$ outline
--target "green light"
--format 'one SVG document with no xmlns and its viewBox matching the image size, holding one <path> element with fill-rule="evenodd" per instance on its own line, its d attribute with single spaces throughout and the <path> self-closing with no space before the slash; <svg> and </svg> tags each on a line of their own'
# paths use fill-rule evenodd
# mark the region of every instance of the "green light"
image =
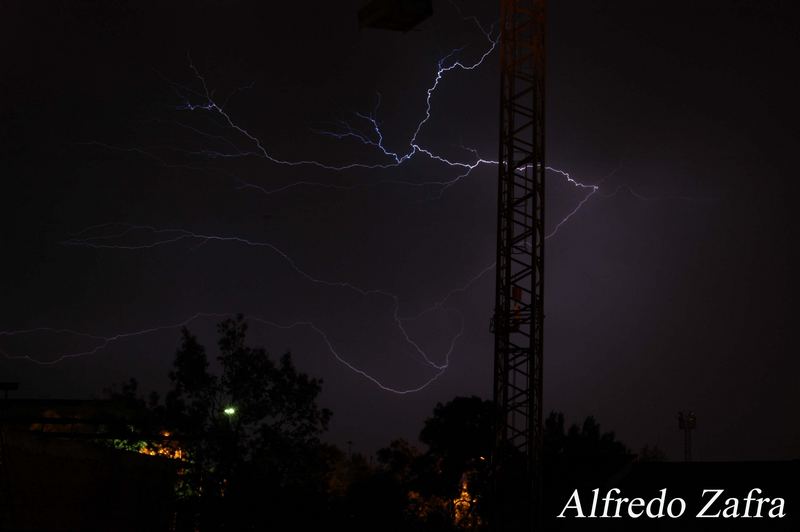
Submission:
<svg viewBox="0 0 800 532">
<path fill-rule="evenodd" d="M 231 406 L 227 407 L 223 410 L 223 411 L 225 415 L 231 416 L 235 414 L 236 412 L 236 408 Z"/>
</svg>

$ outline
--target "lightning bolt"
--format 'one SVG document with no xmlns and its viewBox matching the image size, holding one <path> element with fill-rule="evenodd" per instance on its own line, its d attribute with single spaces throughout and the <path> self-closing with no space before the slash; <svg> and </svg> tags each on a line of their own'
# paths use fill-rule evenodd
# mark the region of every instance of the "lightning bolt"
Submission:
<svg viewBox="0 0 800 532">
<path fill-rule="evenodd" d="M 255 157 L 276 165 L 290 167 L 309 166 L 337 173 L 359 170 L 387 171 L 409 163 L 417 157 L 422 157 L 458 172 L 453 178 L 418 182 L 391 179 L 356 185 L 345 185 L 302 180 L 270 188 L 242 180 L 235 176 L 238 189 L 256 191 L 269 195 L 285 192 L 297 187 L 310 186 L 342 191 L 381 184 L 416 187 L 439 187 L 439 196 L 472 173 L 479 166 L 498 166 L 498 161 L 481 158 L 474 148 L 462 147 L 474 157 L 470 160 L 454 160 L 442 155 L 420 140 L 426 126 L 433 117 L 433 102 L 446 77 L 454 71 L 468 72 L 478 69 L 497 47 L 499 36 L 484 28 L 475 17 L 466 17 L 472 20 L 486 39 L 485 48 L 473 62 L 458 59 L 465 47 L 456 48 L 439 60 L 431 83 L 425 91 L 424 110 L 402 150 L 388 148 L 378 117 L 382 97 L 379 92 L 372 113 L 354 113 L 366 131 L 347 121 L 338 121 L 336 130 L 312 130 L 337 141 L 352 140 L 375 151 L 382 162 L 355 161 L 339 165 L 311 159 L 290 160 L 272 153 L 258 137 L 239 124 L 226 109 L 232 94 L 222 103 L 216 102 L 206 80 L 189 57 L 189 67 L 199 88 L 168 82 L 181 102 L 175 109 L 185 113 L 202 113 L 231 134 L 218 134 L 175 120 L 173 124 L 201 138 L 219 144 L 215 149 L 180 150 L 188 156 L 219 160 Z M 441 299 L 414 315 L 401 316 L 399 295 L 383 289 L 365 288 L 349 281 L 324 279 L 303 270 L 288 253 L 272 243 L 236 236 L 198 233 L 182 228 L 167 228 L 121 223 L 93 225 L 76 233 L 62 243 L 67 246 L 124 251 L 143 250 L 186 242 L 202 245 L 210 243 L 227 243 L 265 249 L 282 259 L 295 274 L 312 284 L 325 288 L 351 291 L 363 297 L 381 297 L 391 302 L 392 322 L 407 344 L 432 373 L 418 385 L 406 388 L 394 387 L 371 375 L 344 357 L 326 332 L 312 321 L 280 323 L 258 316 L 248 316 L 249 320 L 277 329 L 304 328 L 313 331 L 339 363 L 387 392 L 405 394 L 421 391 L 436 381 L 447 369 L 458 341 L 464 331 L 463 318 L 457 331 L 450 337 L 447 350 L 437 358 L 427 353 L 409 333 L 405 325 L 435 311 L 458 312 L 445 306 L 453 296 L 467 291 L 495 268 L 492 262 L 469 278 L 466 283 L 449 291 Z M 46 361 L 27 355 L 15 355 L 0 351 L 7 359 L 23 359 L 44 366 L 98 353 L 115 343 L 131 338 L 183 327 L 199 319 L 228 317 L 234 314 L 201 312 L 175 323 L 105 336 L 64 329 L 46 328 L 0 331 L 0 338 L 44 333 L 72 335 L 95 343 L 91 348 L 60 354 Z M 564 170 L 546 166 L 547 171 L 564 179 L 576 188 L 588 192 L 575 208 L 559 221 L 545 238 L 552 238 L 599 190 L 599 186 L 581 183 Z M 163 166 L 198 171 L 210 171 L 207 167 L 193 163 L 174 163 L 157 154 L 155 148 L 121 147 L 94 141 L 86 144 L 142 155 Z"/>
<path fill-rule="evenodd" d="M 156 332 L 179 329 L 203 318 L 223 319 L 233 317 L 236 313 L 197 313 L 180 322 L 107 336 L 101 336 L 67 329 L 39 328 L 11 331 L 0 331 L 0 337 L 10 337 L 28 334 L 51 333 L 66 334 L 96 341 L 98 345 L 86 350 L 60 354 L 50 360 L 45 361 L 26 355 L 13 355 L 0 350 L 4 357 L 11 360 L 26 360 L 41 366 L 51 366 L 67 360 L 95 354 L 117 342 L 130 338 L 148 335 Z M 460 331 L 451 340 L 450 347 L 445 357 L 445 363 L 437 367 L 433 375 L 417 386 L 404 388 L 390 386 L 350 362 L 341 355 L 325 331 L 310 321 L 299 321 L 287 324 L 275 322 L 259 316 L 248 316 L 247 320 L 278 329 L 287 330 L 298 328 L 310 329 L 321 339 L 335 359 L 341 364 L 385 391 L 401 395 L 418 392 L 424 389 L 437 380 L 447 368 L 449 363 L 449 354 L 454 350 L 456 342 L 463 332 L 463 323 Z"/>
<path fill-rule="evenodd" d="M 310 283 L 333 288 L 346 289 L 364 297 L 377 296 L 387 298 L 393 302 L 393 320 L 407 342 L 422 358 L 430 366 L 438 370 L 446 369 L 446 364 L 436 364 L 421 347 L 410 337 L 403 324 L 411 319 L 404 319 L 399 316 L 400 296 L 383 289 L 366 289 L 348 281 L 328 280 L 317 277 L 300 268 L 292 257 L 280 248 L 269 242 L 251 240 L 237 236 L 226 236 L 197 233 L 183 229 L 161 229 L 150 226 L 125 224 L 100 224 L 84 230 L 63 242 L 64 245 L 86 247 L 96 249 L 133 250 L 144 250 L 185 241 L 196 241 L 202 244 L 213 242 L 227 242 L 259 248 L 266 248 L 280 257 L 297 274 Z M 136 232 L 150 234 L 157 238 L 148 242 L 123 244 L 115 241 L 130 236 Z M 109 234 L 79 238 L 91 231 L 102 230 L 114 227 L 121 227 L 119 231 Z M 448 360 L 455 342 L 451 342 L 451 349 L 444 355 L 444 359 Z M 463 330 L 455 336 L 460 336 Z"/>
</svg>

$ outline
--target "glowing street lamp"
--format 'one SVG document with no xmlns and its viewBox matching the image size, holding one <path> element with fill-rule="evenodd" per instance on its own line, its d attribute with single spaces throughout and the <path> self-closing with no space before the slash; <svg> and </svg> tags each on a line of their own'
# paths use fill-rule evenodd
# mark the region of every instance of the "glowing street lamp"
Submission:
<svg viewBox="0 0 800 532">
<path fill-rule="evenodd" d="M 223 413 L 228 416 L 232 416 L 236 414 L 236 408 L 232 406 L 227 406 L 229 407 L 224 408 Z"/>
</svg>

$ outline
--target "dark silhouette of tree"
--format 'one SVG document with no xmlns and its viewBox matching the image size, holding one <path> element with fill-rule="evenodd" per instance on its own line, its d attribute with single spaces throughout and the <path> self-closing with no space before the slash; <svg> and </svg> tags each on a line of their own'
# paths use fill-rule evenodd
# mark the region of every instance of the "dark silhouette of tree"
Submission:
<svg viewBox="0 0 800 532">
<path fill-rule="evenodd" d="M 614 432 L 601 432 L 600 426 L 593 416 L 588 416 L 580 426 L 573 424 L 565 432 L 564 414 L 556 412 L 551 412 L 544 422 L 544 448 L 545 456 L 552 459 L 566 458 L 570 460 L 599 459 L 610 457 L 629 456 L 629 452 L 623 444 L 616 440 Z"/>
<path fill-rule="evenodd" d="M 151 392 L 146 399 L 140 395 L 138 382 L 135 378 L 131 378 L 121 384 L 119 388 L 114 385 L 103 390 L 103 395 L 116 404 L 115 413 L 108 417 L 114 421 L 105 427 L 105 438 L 95 441 L 100 445 L 129 450 L 139 450 L 145 447 L 151 447 L 158 446 L 164 439 L 161 434 L 164 420 L 164 407 L 160 403 L 160 396 L 155 392 Z"/>
<path fill-rule="evenodd" d="M 638 461 L 643 462 L 662 462 L 667 460 L 667 455 L 661 448 L 656 445 L 644 445 L 639 452 L 637 456 Z"/>
<path fill-rule="evenodd" d="M 457 397 L 446 404 L 438 403 L 434 409 L 433 416 L 427 419 L 420 434 L 420 440 L 428 446 L 427 458 L 434 461 L 435 468 L 439 473 L 440 480 L 451 489 L 458 485 L 460 479 L 466 468 L 483 457 L 485 461 L 490 455 L 493 443 L 493 426 L 495 409 L 492 402 L 475 396 L 469 397 Z"/>
<path fill-rule="evenodd" d="M 324 509 L 325 480 L 329 454 L 318 438 L 326 429 L 332 412 L 317 405 L 322 382 L 297 371 L 288 352 L 275 362 L 263 348 L 250 346 L 246 344 L 247 324 L 242 316 L 218 324 L 220 374 L 211 374 L 205 349 L 187 329 L 182 330 L 182 340 L 169 376 L 172 386 L 166 398 L 166 420 L 183 442 L 190 460 L 184 472 L 189 494 L 188 501 L 197 511 L 195 521 L 201 528 L 243 530 L 269 528 L 286 523 L 312 522 Z"/>
<path fill-rule="evenodd" d="M 415 477 L 419 474 L 417 470 L 421 454 L 419 450 L 404 439 L 397 439 L 390 442 L 389 446 L 378 450 L 376 454 L 378 463 L 384 471 L 397 480 L 406 481 Z"/>
<path fill-rule="evenodd" d="M 344 464 L 345 474 L 349 477 L 349 482 L 335 506 L 335 513 L 332 520 L 341 529 L 356 532 L 371 532 L 375 530 L 384 530 L 388 532 L 399 532 L 408 530 L 409 521 L 405 512 L 406 500 L 405 485 L 402 478 L 395 475 L 391 469 L 381 464 L 376 466 L 371 464 L 360 454 L 354 454 L 345 459 Z"/>
<path fill-rule="evenodd" d="M 436 404 L 432 416 L 426 420 L 419 438 L 427 447 L 426 452 L 421 452 L 405 440 L 394 440 L 386 447 L 377 452 L 377 463 L 366 476 L 363 469 L 350 485 L 341 501 L 337 519 L 346 530 L 365 531 L 376 530 L 434 532 L 454 531 L 460 529 L 454 521 L 455 502 L 461 494 L 462 481 L 468 480 L 470 493 L 480 491 L 492 445 L 492 422 L 494 409 L 492 403 L 476 397 L 459 397 L 447 403 Z M 353 462 L 349 467 L 358 469 Z"/>
<path fill-rule="evenodd" d="M 545 513 L 551 516 L 558 514 L 557 508 L 565 502 L 573 489 L 591 489 L 602 487 L 615 475 L 622 471 L 634 458 L 627 448 L 617 440 L 613 432 L 603 432 L 593 416 L 587 417 L 580 425 L 574 424 L 565 429 L 564 414 L 552 411 L 546 419 L 544 425 L 544 504 L 551 509 Z"/>
<path fill-rule="evenodd" d="M 445 404 L 437 404 L 431 417 L 426 420 L 419 439 L 428 446 L 428 451 L 415 458 L 401 452 L 403 448 L 396 444 L 380 452 L 387 464 L 392 464 L 392 470 L 406 475 L 406 485 L 424 500 L 450 501 L 450 522 L 438 529 L 454 528 L 452 518 L 459 500 L 469 499 L 468 510 L 463 527 L 482 528 L 486 524 L 490 506 L 490 459 L 494 441 L 495 408 L 493 402 L 473 396 L 456 398 Z M 631 460 L 632 456 L 625 446 L 617 440 L 613 432 L 604 432 L 593 416 L 589 416 L 580 425 L 574 424 L 566 428 L 563 413 L 552 412 L 545 420 L 543 432 L 546 493 L 559 493 L 568 486 L 576 487 L 585 483 L 594 483 L 608 478 Z M 519 489 L 510 491 L 521 495 L 520 504 L 525 504 L 524 475 L 515 476 L 513 471 L 505 478 L 511 482 L 520 481 Z M 511 454 L 506 463 L 522 472 L 525 466 L 523 460 L 515 460 L 513 450 L 508 450 Z M 468 495 L 462 494 L 466 485 Z M 405 464 L 411 459 L 412 465 Z"/>
<path fill-rule="evenodd" d="M 162 406 L 154 396 L 149 401 L 139 398 L 137 382 L 131 379 L 113 396 L 147 412 L 148 435 L 167 428 L 189 458 L 181 463 L 178 530 L 314 530 L 325 526 L 357 532 L 449 532 L 486 529 L 491 507 L 491 454 L 494 443 L 494 403 L 472 396 L 437 404 L 418 436 L 427 448 L 422 452 L 403 439 L 394 440 L 376 454 L 376 462 L 319 442 L 332 413 L 317 405 L 322 382 L 296 370 L 288 353 L 276 361 L 263 349 L 246 344 L 247 325 L 242 316 L 219 323 L 219 372 L 212 372 L 204 346 L 185 328 L 169 377 L 172 385 Z M 632 456 L 611 432 L 603 432 L 593 416 L 566 428 L 563 413 L 552 412 L 544 423 L 545 503 L 565 500 L 568 491 L 578 487 L 597 487 L 621 469 Z M 506 463 L 513 465 L 506 481 L 520 484 L 508 492 L 516 504 L 526 504 L 525 464 L 512 453 Z"/>
</svg>

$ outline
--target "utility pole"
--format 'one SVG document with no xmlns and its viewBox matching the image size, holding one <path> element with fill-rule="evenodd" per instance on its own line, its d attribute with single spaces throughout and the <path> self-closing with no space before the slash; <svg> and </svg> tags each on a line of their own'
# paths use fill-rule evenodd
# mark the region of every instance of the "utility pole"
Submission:
<svg viewBox="0 0 800 532">
<path fill-rule="evenodd" d="M 543 306 L 545 156 L 545 0 L 501 0 L 501 40 L 500 53 L 501 85 L 496 284 L 496 298 L 492 326 L 495 337 L 494 358 L 495 445 L 492 461 L 494 507 L 491 526 L 494 531 L 510 532 L 540 530 L 542 521 L 542 416 Z M 524 484 L 520 489 L 520 474 Z"/>
<path fill-rule="evenodd" d="M 687 412 L 681 411 L 678 414 L 678 421 L 679 429 L 684 432 L 684 462 L 692 462 L 692 440 L 691 433 L 696 427 L 696 414 L 692 411 Z"/>
</svg>

